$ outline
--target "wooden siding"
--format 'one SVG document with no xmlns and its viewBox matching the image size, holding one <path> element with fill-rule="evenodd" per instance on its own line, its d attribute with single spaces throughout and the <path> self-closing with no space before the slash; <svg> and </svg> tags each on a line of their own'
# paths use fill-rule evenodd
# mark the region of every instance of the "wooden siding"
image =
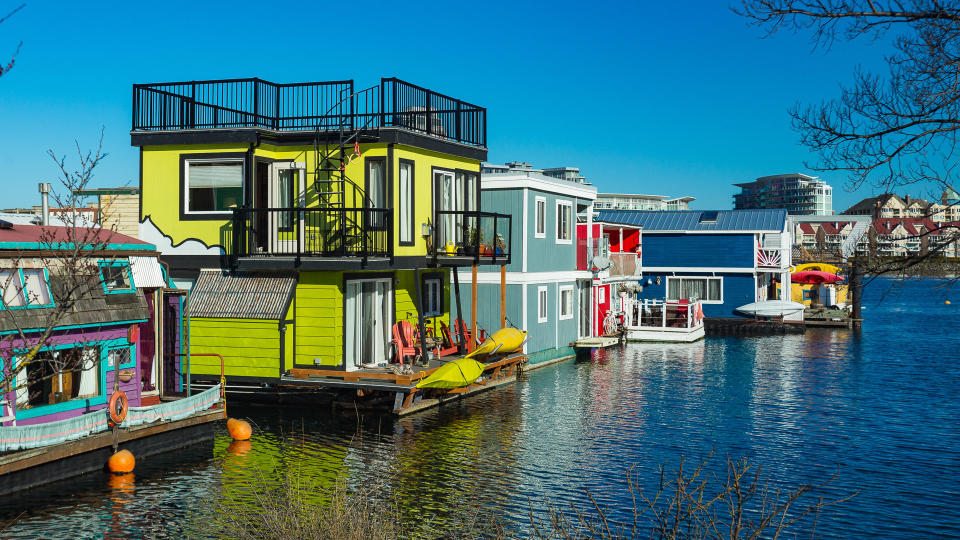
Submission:
<svg viewBox="0 0 960 540">
<path fill-rule="evenodd" d="M 754 258 L 754 234 L 688 234 L 654 233 L 643 231 L 643 267 L 648 268 L 662 267 L 723 268 L 753 268 L 755 263 Z"/>
<path fill-rule="evenodd" d="M 99 206 L 101 214 L 101 224 L 106 228 L 135 238 L 139 238 L 139 194 L 116 194 L 112 195 L 100 195 L 99 200 Z"/>
<path fill-rule="evenodd" d="M 530 240 L 523 237 L 523 189 L 510 189 L 508 190 L 481 190 L 481 207 L 483 211 L 507 214 L 513 216 L 510 246 L 512 250 L 511 262 L 506 269 L 511 272 L 522 272 L 522 256 L 525 246 Z M 499 267 L 487 266 L 482 266 L 481 271 L 499 271 Z M 532 236 L 534 229 L 530 228 L 528 233 Z"/>
<path fill-rule="evenodd" d="M 295 336 L 296 349 L 294 359 L 296 364 L 313 366 L 318 358 L 320 365 L 331 366 L 338 366 L 343 364 L 343 319 L 344 313 L 343 274 L 339 272 L 301 272 L 294 302 L 295 316 Z"/>
<path fill-rule="evenodd" d="M 191 353 L 218 353 L 224 356 L 225 372 L 226 376 L 278 377 L 280 351 L 278 323 L 273 320 L 212 318 L 193 318 L 190 323 Z M 213 357 L 200 357 L 196 356 L 191 358 L 191 374 L 219 375 L 220 370 L 219 360 Z"/>
</svg>

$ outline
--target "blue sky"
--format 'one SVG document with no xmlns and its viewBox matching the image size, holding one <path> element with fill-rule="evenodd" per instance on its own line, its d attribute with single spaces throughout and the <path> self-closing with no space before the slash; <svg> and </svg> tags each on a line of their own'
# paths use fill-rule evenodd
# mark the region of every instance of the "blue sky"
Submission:
<svg viewBox="0 0 960 540">
<path fill-rule="evenodd" d="M 0 26 L 0 59 L 24 42 L 15 68 L 0 80 L 0 176 L 5 193 L 0 207 L 38 204 L 37 182 L 54 178 L 57 171 L 46 150 L 73 157 L 74 139 L 84 148 L 94 146 L 102 125 L 108 157 L 96 173 L 95 187 L 137 184 L 138 152 L 129 145 L 132 83 L 255 76 L 276 82 L 355 78 L 358 88 L 392 75 L 488 108 L 489 161 L 526 160 L 539 167 L 577 166 L 600 190 L 695 196 L 695 208 L 730 208 L 734 184 L 772 173 L 808 172 L 803 163 L 814 159 L 791 129 L 787 109 L 797 101 L 814 103 L 838 94 L 840 84 L 849 81 L 856 65 L 882 70 L 883 43 L 838 44 L 828 51 L 813 50 L 806 35 L 781 34 L 764 40 L 762 32 L 731 12 L 724 1 L 648 3 L 554 2 L 539 4 L 494 1 L 476 5 L 365 2 L 333 8 L 330 3 L 198 2 L 53 3 L 27 0 L 27 7 Z M 872 192 L 869 187 L 855 193 L 847 192 L 843 175 L 820 175 L 834 186 L 834 207 L 839 211 Z M 21 3 L 0 0 L 0 12 Z"/>
</svg>

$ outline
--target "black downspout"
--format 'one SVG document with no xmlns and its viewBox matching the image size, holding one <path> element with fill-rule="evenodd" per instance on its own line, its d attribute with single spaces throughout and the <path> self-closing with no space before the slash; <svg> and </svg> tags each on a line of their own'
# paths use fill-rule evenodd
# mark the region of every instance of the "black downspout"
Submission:
<svg viewBox="0 0 960 540">
<path fill-rule="evenodd" d="M 457 319 L 465 320 L 462 314 L 461 298 L 458 273 L 459 267 L 452 267 L 454 285 L 454 289 L 457 311 Z M 462 355 L 465 354 L 465 341 L 464 324 L 456 325 L 455 330 L 459 333 L 458 354 Z"/>
<path fill-rule="evenodd" d="M 426 343 L 426 338 L 425 325 L 422 306 L 421 276 L 420 272 L 420 268 L 415 268 L 415 296 L 414 301 L 417 311 L 419 335 L 420 335 L 420 342 L 421 356 L 425 364 L 428 359 Z"/>
</svg>

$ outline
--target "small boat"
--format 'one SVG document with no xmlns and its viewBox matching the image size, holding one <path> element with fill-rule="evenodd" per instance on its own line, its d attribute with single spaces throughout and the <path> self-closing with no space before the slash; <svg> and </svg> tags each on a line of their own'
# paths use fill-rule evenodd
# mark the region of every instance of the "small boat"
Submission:
<svg viewBox="0 0 960 540">
<path fill-rule="evenodd" d="M 466 358 L 462 358 L 447 363 L 440 367 L 435 371 L 416 385 L 417 388 L 430 388 L 449 389 L 461 387 L 469 385 L 476 381 L 487 367 L 484 364 L 472 359 Z"/>
<path fill-rule="evenodd" d="M 799 314 L 801 316 L 806 307 L 805 305 L 795 302 L 783 300 L 768 300 L 746 304 L 735 309 L 735 313 L 743 316 L 752 317 L 782 317 L 786 319 L 796 318 Z"/>
<path fill-rule="evenodd" d="M 793 283 L 816 284 L 833 284 L 844 280 L 844 278 L 836 274 L 824 271 L 816 271 L 809 270 L 792 273 L 791 280 Z"/>
<path fill-rule="evenodd" d="M 501 328 L 491 335 L 473 351 L 465 357 L 470 358 L 483 355 L 486 356 L 498 353 L 504 354 L 520 350 L 527 338 L 527 332 L 514 328 Z"/>
<path fill-rule="evenodd" d="M 793 266 L 790 270 L 791 273 L 795 273 L 807 271 L 819 271 L 834 274 L 838 274 L 842 272 L 841 268 L 837 266 L 824 263 L 804 263 Z"/>
</svg>

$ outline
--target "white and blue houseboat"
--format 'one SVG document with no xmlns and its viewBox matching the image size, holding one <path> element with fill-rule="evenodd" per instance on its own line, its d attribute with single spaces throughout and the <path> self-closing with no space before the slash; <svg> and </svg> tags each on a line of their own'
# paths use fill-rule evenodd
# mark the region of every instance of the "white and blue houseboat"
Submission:
<svg viewBox="0 0 960 540">
<path fill-rule="evenodd" d="M 637 211 L 613 210 L 600 212 L 595 219 L 604 226 L 622 224 L 641 228 L 643 243 L 643 277 L 640 282 L 642 289 L 636 295 L 637 300 L 674 302 L 695 300 L 701 302 L 704 317 L 731 317 L 739 307 L 753 303 L 790 299 L 781 297 L 780 284 L 790 284 L 791 239 L 786 210 L 660 211 Z"/>
</svg>

